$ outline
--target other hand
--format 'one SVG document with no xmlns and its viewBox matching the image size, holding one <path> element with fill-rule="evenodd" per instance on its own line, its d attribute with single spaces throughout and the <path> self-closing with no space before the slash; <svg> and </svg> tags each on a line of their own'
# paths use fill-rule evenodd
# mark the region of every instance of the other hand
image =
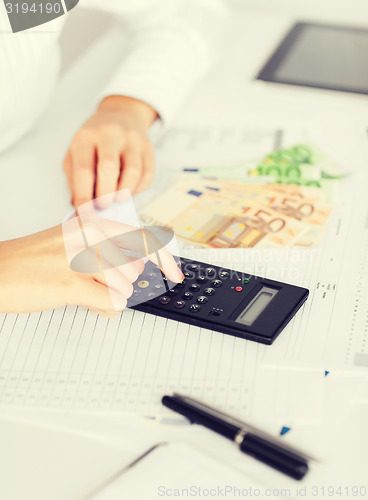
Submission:
<svg viewBox="0 0 368 500">
<path fill-rule="evenodd" d="M 73 206 L 79 206 L 95 198 L 105 196 L 103 201 L 97 203 L 98 208 L 104 209 L 115 199 L 116 191 L 129 188 L 133 194 L 141 192 L 150 184 L 154 176 L 154 153 L 153 146 L 147 136 L 148 129 L 157 117 L 156 111 L 147 104 L 132 98 L 121 96 L 109 96 L 101 102 L 96 113 L 90 118 L 74 136 L 64 161 L 64 169 L 66 173 L 69 187 L 72 193 L 72 202 Z"/>
</svg>

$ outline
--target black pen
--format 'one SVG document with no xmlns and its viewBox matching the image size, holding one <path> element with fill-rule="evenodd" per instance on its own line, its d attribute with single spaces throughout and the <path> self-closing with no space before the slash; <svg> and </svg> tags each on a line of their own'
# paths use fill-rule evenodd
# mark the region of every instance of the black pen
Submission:
<svg viewBox="0 0 368 500">
<path fill-rule="evenodd" d="M 162 404 L 188 418 L 191 422 L 200 424 L 233 441 L 237 444 L 242 452 L 251 456 L 273 468 L 293 478 L 298 480 L 302 479 L 308 470 L 308 460 L 312 458 L 293 448 L 283 443 L 278 439 L 256 428 L 215 409 L 208 406 L 192 398 L 175 393 L 171 396 L 165 395 L 162 399 Z"/>
</svg>

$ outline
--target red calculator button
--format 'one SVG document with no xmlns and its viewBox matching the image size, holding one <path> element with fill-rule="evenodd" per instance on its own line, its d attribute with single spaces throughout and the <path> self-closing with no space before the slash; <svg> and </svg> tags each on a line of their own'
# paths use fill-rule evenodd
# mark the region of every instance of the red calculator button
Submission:
<svg viewBox="0 0 368 500">
<path fill-rule="evenodd" d="M 242 287 L 241 286 L 237 286 L 236 288 L 235 286 L 235 290 L 238 292 L 241 292 L 242 291 Z"/>
</svg>

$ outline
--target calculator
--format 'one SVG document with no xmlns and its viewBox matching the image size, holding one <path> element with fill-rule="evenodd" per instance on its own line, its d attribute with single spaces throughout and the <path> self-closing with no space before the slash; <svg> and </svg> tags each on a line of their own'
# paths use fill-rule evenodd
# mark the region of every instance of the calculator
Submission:
<svg viewBox="0 0 368 500">
<path fill-rule="evenodd" d="M 169 281 L 155 264 L 147 262 L 143 272 L 134 284 L 134 291 L 126 306 L 134 309 L 203 328 L 270 345 L 293 317 L 308 297 L 309 291 L 304 288 L 201 262 L 182 258 L 176 260 L 186 279 L 177 284 Z"/>
</svg>

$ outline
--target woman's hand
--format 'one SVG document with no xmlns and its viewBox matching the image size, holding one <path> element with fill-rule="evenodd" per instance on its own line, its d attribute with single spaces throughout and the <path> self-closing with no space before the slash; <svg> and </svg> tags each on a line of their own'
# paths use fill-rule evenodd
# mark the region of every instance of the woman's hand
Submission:
<svg viewBox="0 0 368 500">
<path fill-rule="evenodd" d="M 132 193 L 137 193 L 145 189 L 152 182 L 154 175 L 154 154 L 153 147 L 147 136 L 148 129 L 157 117 L 156 111 L 148 105 L 138 100 L 122 96 L 109 96 L 101 102 L 96 113 L 91 117 L 75 135 L 73 139 L 64 161 L 64 169 L 66 173 L 69 187 L 72 193 L 72 202 L 74 206 L 79 206 L 93 199 L 109 194 L 112 194 L 100 202 L 99 208 L 105 208 L 114 200 L 116 191 L 129 188 Z"/>
<path fill-rule="evenodd" d="M 37 311 L 68 305 L 82 305 L 108 316 L 116 314 L 116 302 L 122 310 L 133 291 L 132 284 L 143 270 L 145 264 L 140 260 L 135 260 L 127 263 L 122 266 L 110 269 L 107 284 L 104 272 L 94 273 L 82 273 L 73 271 L 70 267 L 66 254 L 62 226 L 58 226 L 30 236 L 0 243 L 0 266 L 1 270 L 0 285 L 0 313 L 19 313 Z M 163 271 L 174 281 L 179 282 L 184 277 L 176 266 L 174 259 L 163 248 L 164 266 Z"/>
<path fill-rule="evenodd" d="M 66 256 L 61 225 L 27 237 L 0 243 L 1 282 L 0 295 L 0 312 L 15 313 L 38 311 L 66 305 L 82 305 L 108 315 L 113 312 L 112 300 L 103 273 L 89 274 L 78 273 L 71 270 Z M 143 270 L 143 262 L 136 261 L 126 266 L 126 271 L 119 282 L 120 292 L 127 298 L 132 294 L 132 284 Z"/>
</svg>

